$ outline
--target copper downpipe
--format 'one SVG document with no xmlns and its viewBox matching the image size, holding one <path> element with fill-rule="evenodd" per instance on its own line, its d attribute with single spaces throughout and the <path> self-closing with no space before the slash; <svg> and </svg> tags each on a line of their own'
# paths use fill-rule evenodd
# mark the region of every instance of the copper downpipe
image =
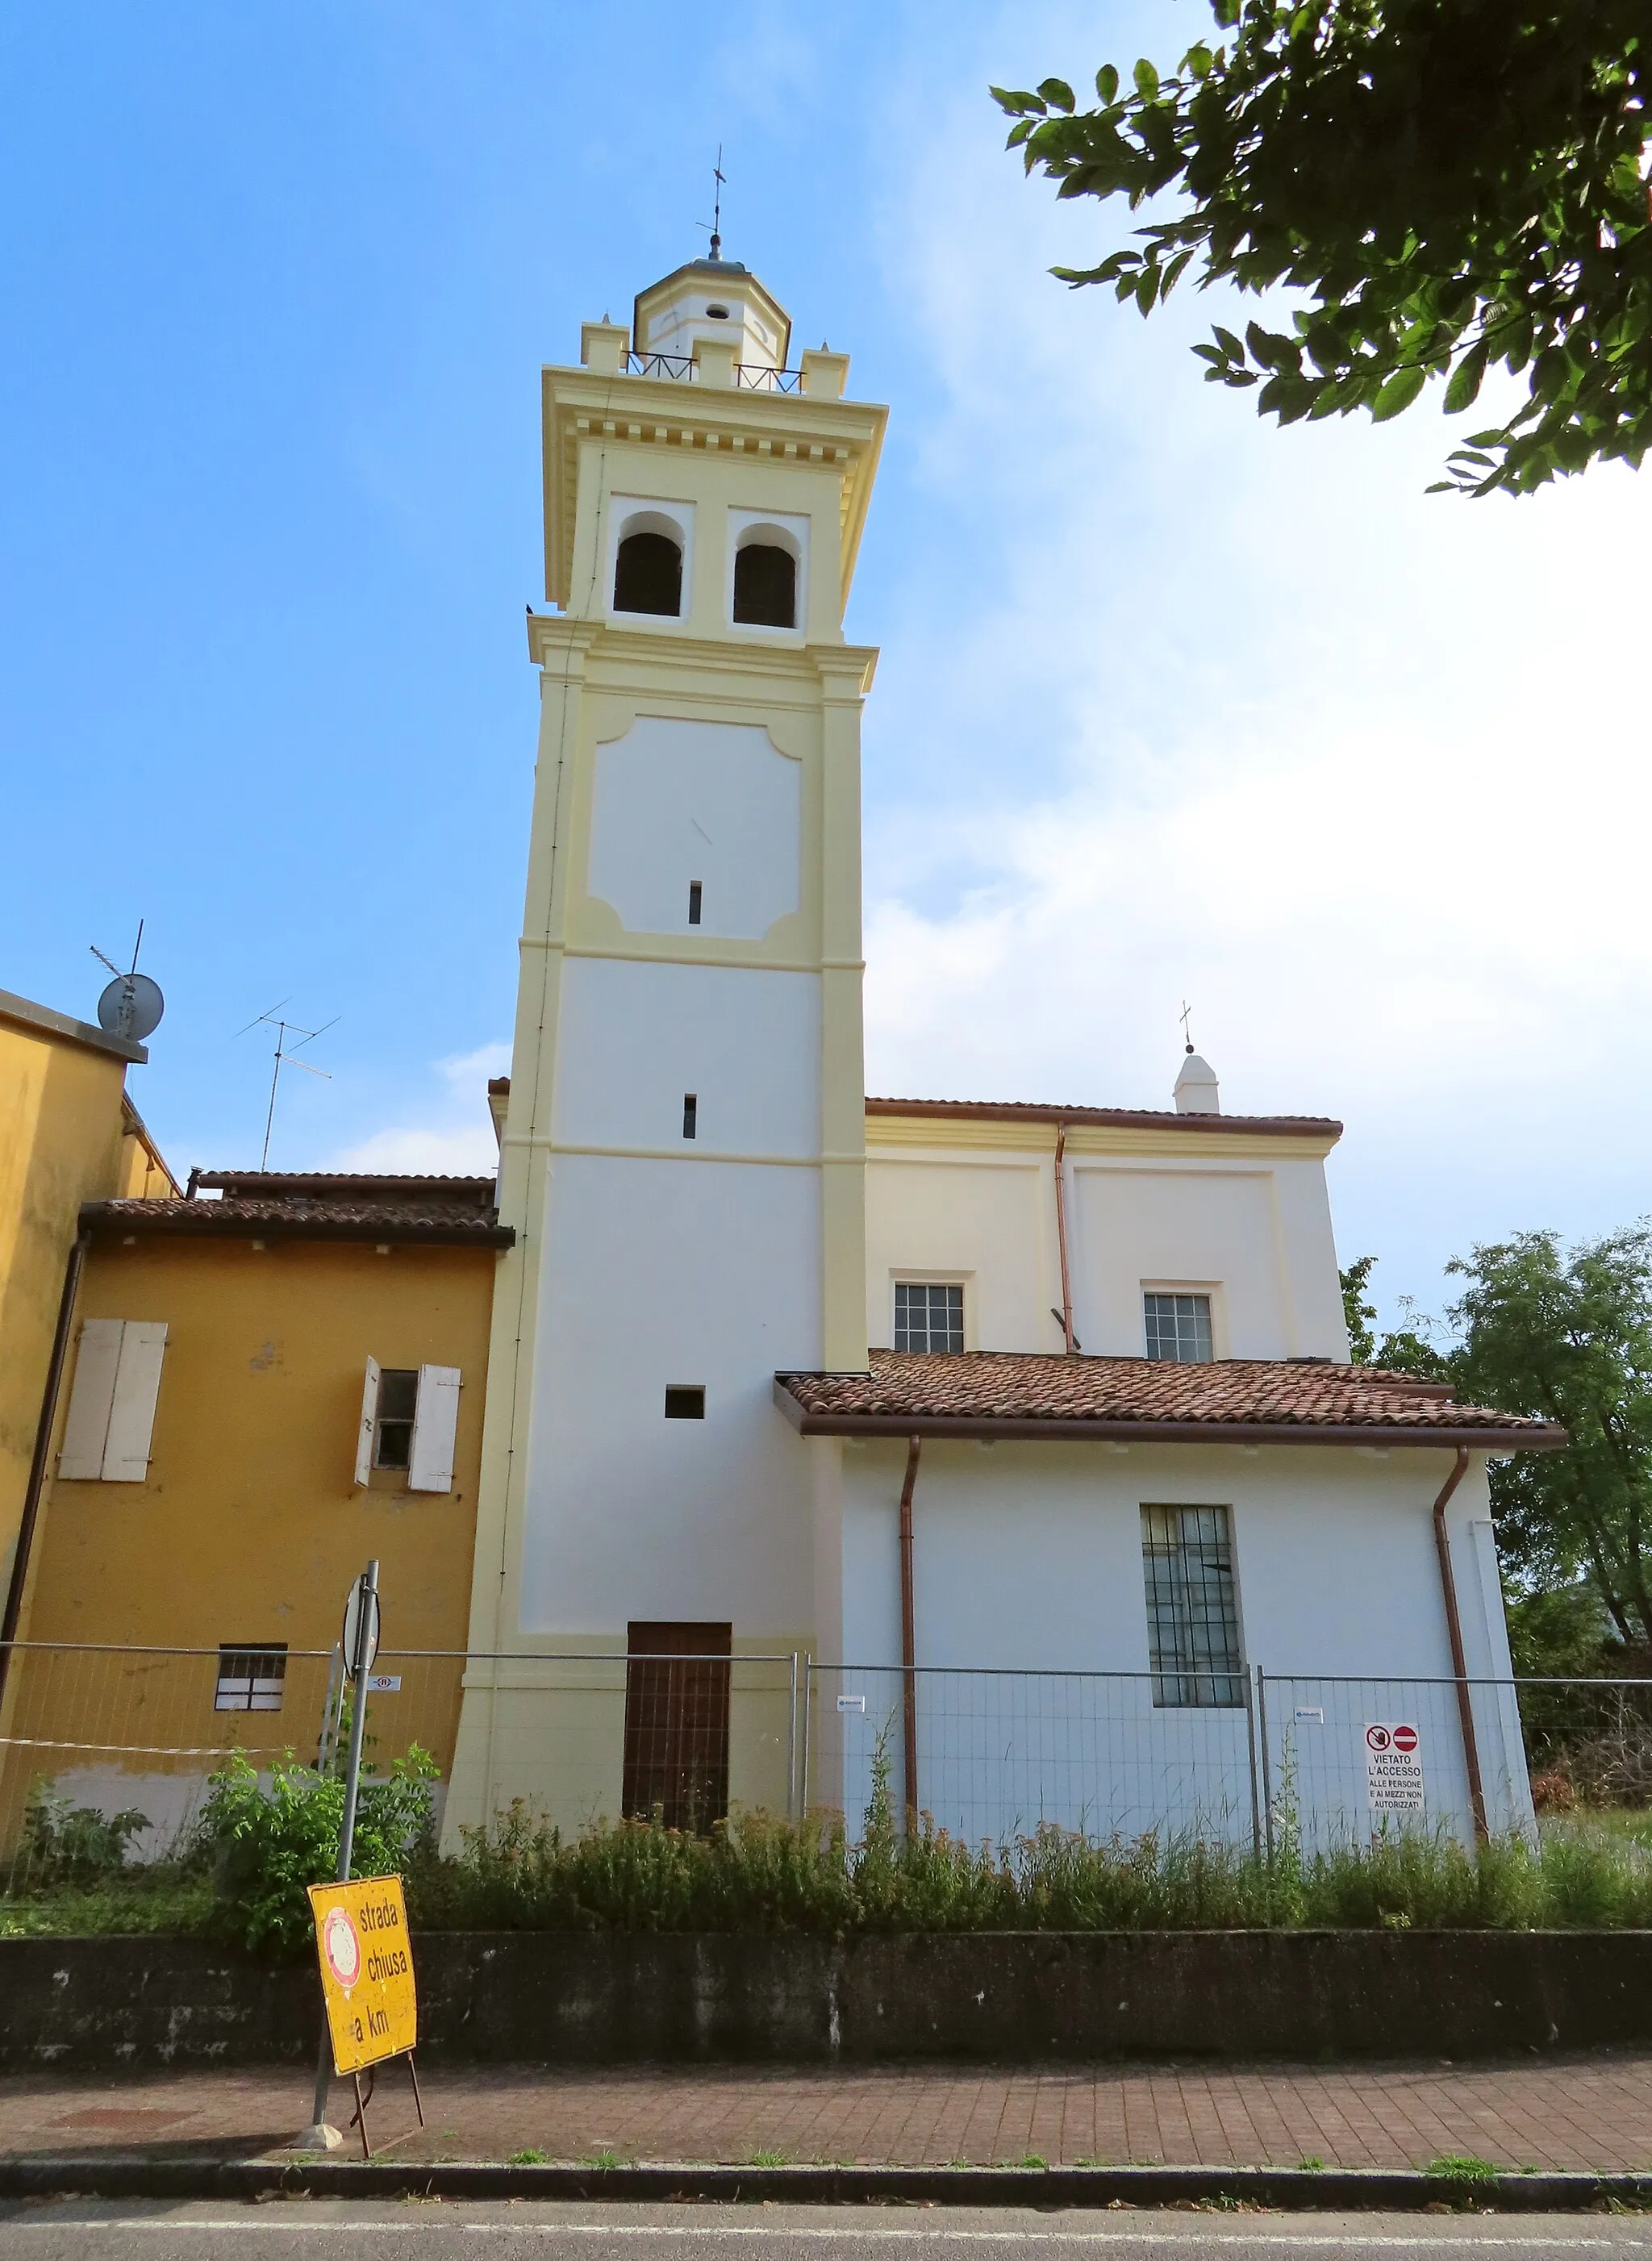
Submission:
<svg viewBox="0 0 1652 2261">
<path fill-rule="evenodd" d="M 899 1509 L 900 1569 L 903 1684 L 903 1798 L 909 1830 L 915 1827 L 918 1805 L 917 1707 L 916 1704 L 913 1516 L 913 1497 L 921 1453 L 921 1438 L 911 1437 Z"/>
<path fill-rule="evenodd" d="M 1075 1352 L 1067 1225 L 1064 1161 L 1067 1126 L 1064 1121 L 1058 1125 L 1054 1164 L 1056 1217 L 1062 1299 L 1059 1315 L 1064 1332 L 1066 1353 L 1070 1355 Z"/>
<path fill-rule="evenodd" d="M 1435 1501 L 1433 1512 L 1433 1529 L 1447 1618 L 1476 1839 L 1484 1841 L 1489 1834 L 1477 1744 L 1448 1537 L 1445 1520 L 1446 1508 L 1469 1468 L 1470 1454 L 1468 1446 L 1458 1446 L 1453 1468 Z"/>
</svg>

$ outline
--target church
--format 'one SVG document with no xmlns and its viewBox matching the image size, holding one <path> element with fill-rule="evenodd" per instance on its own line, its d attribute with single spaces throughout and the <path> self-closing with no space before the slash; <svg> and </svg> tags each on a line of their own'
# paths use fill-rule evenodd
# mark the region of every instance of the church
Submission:
<svg viewBox="0 0 1652 2261">
<path fill-rule="evenodd" d="M 1189 1048 L 1167 1110 L 866 1098 L 863 1065 L 859 737 L 878 657 L 842 627 L 887 415 L 852 396 L 845 354 L 790 350 L 790 317 L 755 275 L 714 248 L 640 294 L 631 326 L 586 323 L 578 362 L 542 374 L 547 614 L 527 621 L 542 707 L 499 1211 L 511 1232 L 494 1303 L 465 1690 L 448 1808 L 449 1831 L 521 1794 L 571 1822 L 591 1810 L 720 1812 L 729 1801 L 840 1806 L 857 1827 L 879 1763 L 894 1802 L 978 1840 L 1052 1821 L 1109 1833 L 1167 1822 L 1255 1830 L 1279 1767 L 1336 1798 L 1368 1719 L 1427 1705 L 1428 1812 L 1464 1830 L 1530 1821 L 1517 1717 L 1506 1693 L 1472 1687 L 1510 1673 L 1485 1473 L 1487 1454 L 1560 1441 L 1536 1424 L 1450 1403 L 1445 1390 L 1350 1367 L 1324 1168 L 1336 1121 L 1223 1115 L 1215 1075 Z M 631 1658 L 625 1736 L 549 1741 L 537 1724 L 582 1652 Z M 759 1662 L 814 1659 L 787 1736 L 737 1732 L 743 1681 L 758 1719 Z M 1258 1674 L 1337 1680 L 1347 1701 L 1318 1695 L 1258 1726 Z"/>
<path fill-rule="evenodd" d="M 94 1154 L 32 1262 L 39 1422 L 19 1421 L 7 1630 L 40 1643 L 0 1684 L 0 1743 L 15 1748 L 1 1826 L 49 1751 L 63 1794 L 183 1819 L 238 1708 L 270 1749 L 324 1744 L 338 1597 L 370 1554 L 382 1559 L 390 1662 L 370 1699 L 381 1742 L 423 1741 L 441 1766 L 444 1842 L 521 1800 L 565 1827 L 628 1813 L 700 1828 L 736 1808 L 839 1810 L 858 1833 L 873 1798 L 979 1842 L 1055 1825 L 1102 1835 L 1187 1827 L 1260 1845 L 1280 1827 L 1358 1835 L 1392 1814 L 1468 1836 L 1533 1823 L 1488 1499 L 1488 1457 L 1564 1446 L 1563 1432 L 1349 1362 L 1325 1173 L 1337 1120 L 1224 1113 L 1216 1073 L 1189 1046 L 1162 1109 L 866 1095 L 862 1024 L 860 725 L 878 656 L 842 632 L 887 416 L 853 396 L 847 354 L 792 350 L 788 312 L 716 240 L 542 377 L 546 611 L 526 621 L 541 709 L 511 1073 L 489 1089 L 500 1152 L 498 1181 L 237 1173 L 117 1172 L 119 1073 L 98 1032 L 11 999 L 0 1033 L 104 1075 Z"/>
</svg>

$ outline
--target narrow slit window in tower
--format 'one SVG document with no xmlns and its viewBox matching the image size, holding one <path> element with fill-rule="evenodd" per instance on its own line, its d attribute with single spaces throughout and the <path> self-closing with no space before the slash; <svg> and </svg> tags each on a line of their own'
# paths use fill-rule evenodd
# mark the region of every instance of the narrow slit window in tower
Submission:
<svg viewBox="0 0 1652 2261">
<path fill-rule="evenodd" d="M 697 1095 L 692 1093 L 684 1095 L 683 1108 L 683 1138 L 686 1140 L 692 1140 L 697 1138 Z"/>
<path fill-rule="evenodd" d="M 795 625 L 797 566 L 790 552 L 772 543 L 750 542 L 738 550 L 735 560 L 733 618 L 736 623 L 790 628 Z"/>
<path fill-rule="evenodd" d="M 681 547 L 666 535 L 645 530 L 627 535 L 618 544 L 614 593 L 614 609 L 620 612 L 674 617 L 680 615 L 683 559 Z"/>
<path fill-rule="evenodd" d="M 690 925 L 698 925 L 701 922 L 702 903 L 702 884 L 699 879 L 689 882 L 687 921 Z"/>
</svg>

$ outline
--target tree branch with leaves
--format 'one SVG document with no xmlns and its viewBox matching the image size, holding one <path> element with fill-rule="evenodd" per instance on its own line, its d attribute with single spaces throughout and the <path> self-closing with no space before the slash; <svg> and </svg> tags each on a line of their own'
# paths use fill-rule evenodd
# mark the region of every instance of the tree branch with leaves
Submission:
<svg viewBox="0 0 1652 2261">
<path fill-rule="evenodd" d="M 1217 39 L 1194 44 L 1170 76 L 1138 60 L 1125 92 L 1115 66 L 1096 73 L 1097 106 L 1081 110 L 1069 84 L 1049 77 L 1033 92 L 994 89 L 1029 173 L 1040 169 L 1064 198 L 1124 197 L 1131 211 L 1173 195 L 1182 204 L 1089 269 L 1052 270 L 1073 286 L 1107 285 L 1148 316 L 1189 269 L 1201 290 L 1218 284 L 1298 297 L 1289 333 L 1250 322 L 1244 339 L 1220 325 L 1197 347 L 1208 382 L 1258 391 L 1258 411 L 1289 423 L 1363 412 L 1385 422 L 1440 380 L 1447 414 L 1468 410 L 1493 368 L 1526 379 L 1526 398 L 1513 413 L 1453 452 L 1437 491 L 1523 493 L 1605 458 L 1638 465 L 1652 441 L 1652 216 L 1646 178 L 1652 9 L 1639 0 L 1211 0 Z"/>
</svg>

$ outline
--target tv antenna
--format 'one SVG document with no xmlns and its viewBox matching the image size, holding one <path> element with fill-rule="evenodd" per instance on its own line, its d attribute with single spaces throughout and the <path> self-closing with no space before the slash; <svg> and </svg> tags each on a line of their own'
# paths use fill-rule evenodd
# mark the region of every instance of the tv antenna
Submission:
<svg viewBox="0 0 1652 2261">
<path fill-rule="evenodd" d="M 125 974 L 96 944 L 88 947 L 115 978 L 102 991 L 97 1008 L 99 1024 L 106 1032 L 127 1042 L 141 1043 L 159 1023 L 164 1012 L 164 998 L 157 982 L 136 971 L 145 923 L 140 919 L 130 969 Z"/>
<path fill-rule="evenodd" d="M 297 1052 L 338 1023 L 339 1016 L 318 1030 L 307 1030 L 282 1017 L 286 999 L 256 1016 L 237 1033 L 237 1037 L 261 1024 L 274 1027 L 276 1033 L 272 1074 L 260 1169 L 267 1169 L 280 1075 L 284 1066 L 292 1066 L 323 1080 L 332 1080 L 329 1073 L 296 1058 Z M 288 1037 L 297 1037 L 299 1042 L 289 1046 Z"/>
<path fill-rule="evenodd" d="M 1190 1037 L 1189 1023 L 1190 1019 L 1190 1007 L 1185 1000 L 1179 1017 L 1182 1025 L 1186 1053 L 1191 1055 L 1195 1052 L 1195 1047 Z"/>
<path fill-rule="evenodd" d="M 709 247 L 711 258 L 715 262 L 720 260 L 722 245 L 721 228 L 721 187 L 727 184 L 727 177 L 721 169 L 722 147 L 720 143 L 714 169 L 714 219 L 712 223 L 696 222 L 701 227 L 709 229 L 710 239 Z"/>
</svg>

